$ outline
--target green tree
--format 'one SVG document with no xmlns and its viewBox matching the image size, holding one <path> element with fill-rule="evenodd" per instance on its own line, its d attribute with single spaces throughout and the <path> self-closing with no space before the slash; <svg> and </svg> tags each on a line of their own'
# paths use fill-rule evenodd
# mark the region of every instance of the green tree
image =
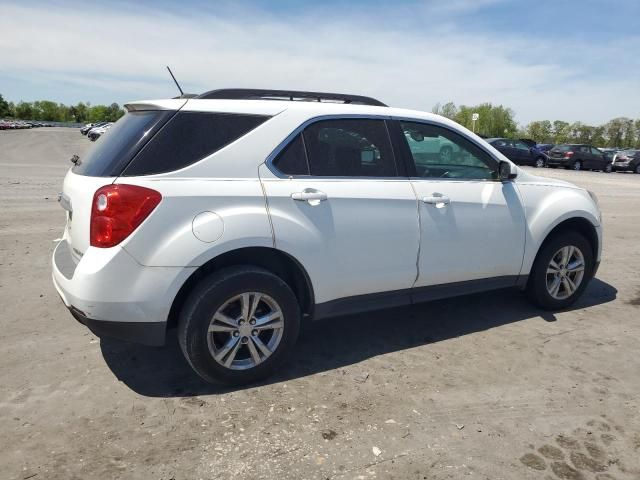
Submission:
<svg viewBox="0 0 640 480">
<path fill-rule="evenodd" d="M 10 107 L 8 102 L 3 98 L 2 94 L 0 94 L 0 118 L 6 117 L 9 116 L 10 111 Z"/>
<path fill-rule="evenodd" d="M 553 123 L 553 143 L 559 144 L 560 143 L 566 143 L 569 138 L 570 124 L 567 122 L 559 120 L 555 120 Z"/>
<path fill-rule="evenodd" d="M 15 107 L 15 115 L 17 118 L 27 120 L 31 119 L 35 119 L 33 104 L 29 102 L 20 101 Z"/>
<path fill-rule="evenodd" d="M 526 136 L 534 140 L 538 143 L 548 143 L 552 142 L 553 136 L 552 123 L 548 120 L 544 120 L 542 121 L 536 121 L 532 122 L 527 126 L 526 131 Z"/>
</svg>

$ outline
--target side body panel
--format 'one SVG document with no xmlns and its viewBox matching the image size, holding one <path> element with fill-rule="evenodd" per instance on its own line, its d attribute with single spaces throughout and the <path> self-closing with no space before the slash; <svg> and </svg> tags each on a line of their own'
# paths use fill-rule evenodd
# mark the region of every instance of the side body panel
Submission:
<svg viewBox="0 0 640 480">
<path fill-rule="evenodd" d="M 322 303 L 343 297 L 410 288 L 415 280 L 417 271 L 416 263 L 419 241 L 419 234 L 416 199 L 409 181 L 401 178 L 390 180 L 370 178 L 366 179 L 311 178 L 278 178 L 264 164 L 260 169 L 260 174 L 268 200 L 269 210 L 275 237 L 275 247 L 293 256 L 304 266 L 312 280 L 316 303 Z M 293 199 L 291 194 L 313 188 L 326 194 L 326 200 L 312 203 Z"/>
</svg>

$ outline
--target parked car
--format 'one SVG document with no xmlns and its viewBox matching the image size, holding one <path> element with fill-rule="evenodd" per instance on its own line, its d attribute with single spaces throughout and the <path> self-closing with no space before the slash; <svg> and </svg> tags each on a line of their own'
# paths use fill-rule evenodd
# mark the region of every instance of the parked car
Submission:
<svg viewBox="0 0 640 480">
<path fill-rule="evenodd" d="M 6 130 L 11 128 L 10 126 L 10 122 L 2 120 L 0 120 L 0 130 Z"/>
<path fill-rule="evenodd" d="M 178 342 L 189 364 L 204 380 L 237 383 L 252 382 L 274 372 L 292 350 L 302 323 L 334 316 L 507 287 L 524 289 L 533 303 L 545 309 L 564 309 L 578 299 L 600 265 L 602 229 L 596 196 L 584 189 L 563 181 L 537 177 L 517 167 L 496 149 L 457 123 L 434 114 L 388 107 L 373 98 L 338 94 L 238 89 L 210 91 L 195 98 L 136 102 L 125 106 L 128 112 L 84 157 L 74 156 L 58 200 L 66 212 L 67 226 L 52 255 L 53 283 L 72 315 L 97 334 L 155 345 L 164 344 L 167 328 L 177 326 Z M 420 143 L 454 144 L 460 155 L 434 159 Z M 403 329 L 401 320 L 389 318 L 393 329 Z"/>
<path fill-rule="evenodd" d="M 563 167 L 568 169 L 581 170 L 600 170 L 608 173 L 612 171 L 612 160 L 607 158 L 603 152 L 593 146 L 584 144 L 561 144 L 554 147 L 549 151 L 548 156 L 547 165 L 551 167 Z"/>
<path fill-rule="evenodd" d="M 88 138 L 92 141 L 95 141 L 109 129 L 113 124 L 111 123 L 107 123 L 100 126 L 91 128 L 87 134 Z"/>
<path fill-rule="evenodd" d="M 491 138 L 486 141 L 517 165 L 532 165 L 538 167 L 545 167 L 547 158 L 546 155 L 535 148 L 527 144 L 521 140 L 516 140 L 504 138 Z"/>
<path fill-rule="evenodd" d="M 613 164 L 613 171 L 631 171 L 640 174 L 640 150 L 624 150 L 617 153 L 616 157 Z"/>
<path fill-rule="evenodd" d="M 80 128 L 80 133 L 83 135 L 87 135 L 88 133 L 91 129 L 100 127 L 105 125 L 110 122 L 97 122 L 95 123 L 89 123 L 84 126 L 84 127 Z"/>
<path fill-rule="evenodd" d="M 536 149 L 545 154 L 546 154 L 556 145 L 554 144 L 536 144 Z"/>
</svg>

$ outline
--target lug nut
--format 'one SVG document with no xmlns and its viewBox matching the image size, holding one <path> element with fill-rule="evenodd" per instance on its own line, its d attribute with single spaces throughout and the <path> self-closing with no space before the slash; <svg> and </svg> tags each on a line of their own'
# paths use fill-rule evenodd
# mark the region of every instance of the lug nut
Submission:
<svg viewBox="0 0 640 480">
<path fill-rule="evenodd" d="M 252 332 L 252 336 L 257 336 L 259 332 L 257 331 L 259 330 L 253 330 Z"/>
<path fill-rule="evenodd" d="M 250 322 L 251 325 L 255 325 L 256 324 L 256 320 L 255 319 L 251 319 Z"/>
<path fill-rule="evenodd" d="M 234 337 L 238 337 L 239 336 L 239 332 L 238 331 L 234 331 L 233 334 Z"/>
<path fill-rule="evenodd" d="M 240 320 L 238 323 L 239 326 L 245 325 L 243 324 L 245 323 L 244 320 Z"/>
<path fill-rule="evenodd" d="M 247 344 L 248 342 L 248 337 L 242 337 L 241 341 L 243 344 Z"/>
</svg>

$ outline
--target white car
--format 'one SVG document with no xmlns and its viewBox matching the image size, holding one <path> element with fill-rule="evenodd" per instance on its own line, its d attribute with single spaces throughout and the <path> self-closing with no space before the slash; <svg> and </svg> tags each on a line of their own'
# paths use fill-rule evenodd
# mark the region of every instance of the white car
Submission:
<svg viewBox="0 0 640 480">
<path fill-rule="evenodd" d="M 575 185 L 526 173 L 472 132 L 445 118 L 424 112 L 391 108 L 367 97 L 322 93 L 219 89 L 193 98 L 133 102 L 125 106 L 128 112 L 84 158 L 73 157 L 74 165 L 66 175 L 60 202 L 66 211 L 67 225 L 53 255 L 53 283 L 73 316 L 97 334 L 153 345 L 164 344 L 167 328 L 177 327 L 180 346 L 191 366 L 205 380 L 232 383 L 250 382 L 272 373 L 293 348 L 301 323 L 328 317 L 507 287 L 522 288 L 538 307 L 559 310 L 577 301 L 600 263 L 602 231 L 596 196 Z M 455 144 L 458 154 L 432 162 L 421 162 L 421 140 Z M 402 329 L 402 319 L 391 317 L 388 322 Z"/>
<path fill-rule="evenodd" d="M 92 141 L 96 141 L 101 136 L 108 130 L 110 129 L 113 124 L 114 123 L 107 123 L 96 127 L 90 128 L 87 133 L 87 137 Z"/>
</svg>

